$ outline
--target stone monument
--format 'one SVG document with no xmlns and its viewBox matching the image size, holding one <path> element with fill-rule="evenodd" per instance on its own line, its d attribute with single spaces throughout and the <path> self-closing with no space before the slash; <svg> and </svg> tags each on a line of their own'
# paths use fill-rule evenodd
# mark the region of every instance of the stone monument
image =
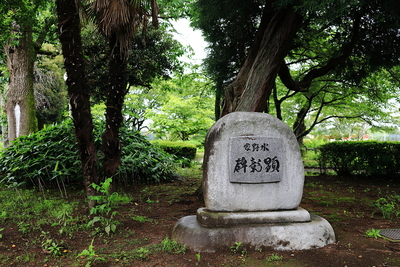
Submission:
<svg viewBox="0 0 400 267">
<path fill-rule="evenodd" d="M 211 252 L 221 249 L 228 248 L 240 241 L 243 246 L 256 249 L 269 247 L 278 250 L 299 250 L 317 248 L 335 242 L 335 236 L 331 225 L 324 219 L 310 213 L 299 206 L 302 197 L 304 180 L 304 169 L 298 144 L 295 136 L 290 128 L 280 120 L 268 114 L 249 112 L 234 112 L 223 117 L 214 124 L 209 131 L 206 139 L 203 172 L 203 188 L 205 207 L 198 209 L 197 215 L 187 216 L 179 220 L 174 227 L 172 234 L 173 239 L 195 251 L 202 252 Z"/>
</svg>

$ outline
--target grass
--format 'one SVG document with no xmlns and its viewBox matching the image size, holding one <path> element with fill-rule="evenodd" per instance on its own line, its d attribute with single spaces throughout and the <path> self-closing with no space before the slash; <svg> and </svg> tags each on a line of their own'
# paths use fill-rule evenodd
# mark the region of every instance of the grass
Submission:
<svg viewBox="0 0 400 267">
<path fill-rule="evenodd" d="M 363 205 L 366 207 L 373 205 L 373 200 L 367 197 L 363 197 L 355 196 L 356 192 L 355 188 L 351 186 L 346 186 L 341 182 L 329 185 L 324 185 L 324 183 L 320 181 L 316 181 L 314 182 L 309 182 L 305 183 L 305 191 L 303 195 L 303 203 L 312 202 L 322 208 L 329 209 L 331 213 L 322 213 L 318 211 L 308 210 L 311 212 L 325 218 L 331 222 L 341 222 L 346 221 L 350 218 L 363 218 L 366 216 L 373 216 L 373 212 L 371 213 L 355 211 L 354 207 L 358 205 Z M 365 193 L 365 189 L 358 189 Z M 347 190 L 341 190 L 338 188 L 344 188 Z M 371 192 L 372 188 L 366 191 Z"/>
<path fill-rule="evenodd" d="M 271 254 L 270 256 L 266 258 L 267 263 L 268 262 L 277 261 L 282 261 L 283 258 L 284 257 L 277 254 Z"/>
<path fill-rule="evenodd" d="M 72 215 L 74 211 L 79 205 L 77 201 L 71 200 L 67 202 L 51 191 L 42 192 L 38 192 L 34 190 L 22 190 L 20 189 L 16 192 L 4 187 L 0 189 L 0 199 L 2 199 L 2 212 L 0 218 L 3 226 L 17 225 L 19 231 L 27 235 L 30 231 L 40 230 L 43 225 L 48 225 L 56 227 L 61 231 L 62 230 L 66 231 L 68 225 L 81 219 L 81 218 Z"/>
<path fill-rule="evenodd" d="M 104 225 L 99 221 L 92 221 L 99 213 L 88 217 L 87 200 L 80 191 L 68 190 L 68 200 L 56 190 L 50 190 L 38 191 L 34 189 L 27 189 L 11 188 L 3 186 L 0 190 L 1 209 L 0 214 L 0 249 L 8 248 L 19 251 L 18 256 L 0 255 L 0 265 L 22 265 L 28 262 L 37 262 L 36 252 L 31 252 L 33 248 L 41 248 L 39 255 L 47 255 L 39 265 L 46 265 L 51 262 L 61 266 L 60 262 L 68 261 L 72 263 L 64 266 L 90 266 L 98 262 L 106 261 L 121 264 L 136 261 L 147 261 L 151 254 L 164 253 L 176 254 L 185 253 L 185 248 L 167 238 L 156 243 L 150 242 L 148 238 L 136 238 L 141 234 L 129 229 L 117 228 L 116 232 L 104 232 Z M 142 214 L 137 213 L 138 206 L 146 206 L 146 212 L 150 212 L 152 208 L 160 205 L 158 198 L 163 197 L 171 204 L 179 201 L 182 194 L 187 194 L 192 189 L 185 186 L 179 186 L 172 183 L 149 185 L 140 189 L 141 198 L 133 200 L 123 192 L 119 192 L 117 196 L 120 201 L 114 205 L 115 200 L 109 206 L 113 210 L 99 214 L 107 220 L 112 220 L 118 224 L 124 221 L 137 221 L 144 225 L 150 223 L 156 226 L 158 222 Z M 191 179 L 194 186 L 200 185 L 201 171 L 197 166 L 193 168 L 187 168 L 180 170 L 180 175 Z M 88 241 L 85 248 L 77 249 L 76 245 L 82 246 L 89 237 L 93 242 Z M 109 247 L 100 247 L 99 243 L 107 244 L 112 246 L 111 252 Z M 82 240 L 76 238 L 84 235 Z M 92 244 L 95 239 L 97 245 Z M 111 212 L 118 209 L 116 213 Z"/>
<path fill-rule="evenodd" d="M 136 216 L 131 217 L 132 220 L 140 222 L 140 223 L 151 222 L 154 220 L 149 218 L 148 218 L 145 216 L 140 215 L 136 215 Z"/>
<path fill-rule="evenodd" d="M 213 264 L 207 258 L 207 253 L 197 254 L 189 251 L 164 235 L 159 236 L 151 230 L 161 224 L 169 233 L 177 219 L 181 218 L 186 205 L 181 203 L 183 196 L 191 195 L 201 183 L 201 169 L 197 166 L 190 168 L 179 169 L 179 173 L 184 181 L 163 184 L 140 186 L 125 189 L 128 195 L 132 188 L 134 198 L 124 196 L 125 192 L 118 192 L 126 201 L 112 207 L 119 212 L 112 218 L 120 223 L 116 231 L 108 235 L 102 231 L 96 231 L 101 225 L 88 226 L 90 219 L 86 205 L 87 201 L 80 190 L 68 190 L 68 200 L 56 190 L 41 191 L 1 187 L 0 192 L 1 209 L 0 213 L 0 247 L 5 253 L 0 256 L 0 266 L 23 266 L 30 262 L 36 262 L 38 266 L 87 266 L 99 264 L 110 266 L 128 266 L 141 265 L 141 262 L 151 262 L 155 257 L 164 258 L 175 254 L 181 259 L 187 257 L 189 266 Z M 343 182 L 329 185 L 313 177 L 313 182 L 306 182 L 303 203 L 312 203 L 312 207 L 319 206 L 314 210 L 307 208 L 310 212 L 322 216 L 332 223 L 350 221 L 348 220 L 373 216 L 368 212 L 364 213 L 350 207 L 361 204 L 371 207 L 374 200 L 354 197 L 356 192 L 374 193 L 378 196 L 387 198 L 395 193 L 387 187 L 379 191 L 371 186 L 363 188 L 356 186 L 350 187 Z M 218 254 L 225 259 L 228 266 L 307 266 L 291 257 L 290 253 L 273 253 L 265 251 L 244 253 L 239 243 L 232 247 L 237 253 L 228 252 Z M 168 206 L 177 207 L 164 216 L 154 217 L 152 212 Z M 331 213 L 326 213 L 325 207 L 330 209 Z M 195 215 L 195 209 L 188 212 Z M 376 233 L 370 232 L 371 237 Z"/>
</svg>

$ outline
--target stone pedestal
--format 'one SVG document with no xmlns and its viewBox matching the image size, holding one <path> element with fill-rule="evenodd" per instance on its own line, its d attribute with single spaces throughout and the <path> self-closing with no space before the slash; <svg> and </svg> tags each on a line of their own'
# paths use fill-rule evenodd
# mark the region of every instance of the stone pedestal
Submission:
<svg viewBox="0 0 400 267">
<path fill-rule="evenodd" d="M 195 215 L 183 217 L 176 224 L 172 233 L 172 238 L 178 242 L 197 252 L 214 252 L 223 249 L 227 250 L 237 242 L 239 242 L 248 249 L 271 248 L 275 250 L 289 251 L 294 250 L 301 250 L 319 248 L 335 242 L 335 236 L 332 228 L 326 220 L 318 216 L 311 214 L 311 220 L 307 222 L 295 223 L 246 224 L 242 224 L 228 227 L 205 227 L 199 224 Z"/>
<path fill-rule="evenodd" d="M 235 112 L 225 116 L 216 122 L 209 131 L 206 139 L 203 172 L 203 190 L 206 207 L 198 210 L 196 215 L 184 217 L 177 222 L 172 233 L 172 238 L 182 244 L 196 251 L 214 251 L 221 249 L 228 248 L 238 242 L 245 246 L 256 249 L 266 247 L 270 247 L 277 250 L 299 250 L 317 248 L 335 242 L 334 232 L 330 224 L 323 218 L 310 214 L 299 206 L 302 196 L 304 180 L 304 169 L 297 141 L 291 129 L 285 124 L 273 116 L 261 113 Z"/>
<path fill-rule="evenodd" d="M 200 225 L 207 227 L 231 226 L 249 224 L 261 224 L 280 223 L 309 222 L 311 218 L 310 214 L 305 209 L 299 207 L 294 210 L 270 211 L 248 212 L 221 212 L 209 211 L 205 208 L 198 209 L 196 218 Z"/>
</svg>

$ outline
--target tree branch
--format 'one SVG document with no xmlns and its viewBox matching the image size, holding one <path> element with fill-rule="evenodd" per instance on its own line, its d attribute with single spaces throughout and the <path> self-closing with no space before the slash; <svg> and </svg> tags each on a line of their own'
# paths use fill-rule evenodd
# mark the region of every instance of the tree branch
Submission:
<svg viewBox="0 0 400 267">
<path fill-rule="evenodd" d="M 46 55 L 55 56 L 58 54 L 57 53 L 50 51 L 45 50 L 41 48 L 49 31 L 51 26 L 57 23 L 57 19 L 55 16 L 51 16 L 47 18 L 46 19 L 42 28 L 41 29 L 37 38 L 34 42 L 34 47 L 37 54 Z"/>
<path fill-rule="evenodd" d="M 306 91 L 305 88 L 301 88 L 299 83 L 295 81 L 292 77 L 290 73 L 290 70 L 288 66 L 284 60 L 283 60 L 281 64 L 280 69 L 278 74 L 283 84 L 290 90 L 297 92 L 302 92 Z"/>
<path fill-rule="evenodd" d="M 329 72 L 335 68 L 340 64 L 344 62 L 349 58 L 356 43 L 358 38 L 358 35 L 360 24 L 361 17 L 358 13 L 354 19 L 353 26 L 351 41 L 342 47 L 342 55 L 330 59 L 324 66 L 316 67 L 312 69 L 304 76 L 302 80 L 298 82 L 293 79 L 290 73 L 290 70 L 287 64 L 283 61 L 280 68 L 279 76 L 283 84 L 289 89 L 298 92 L 305 92 L 309 87 L 314 79 L 321 77 L 325 75 Z"/>
<path fill-rule="evenodd" d="M 53 57 L 58 55 L 58 53 L 52 51 L 41 49 L 37 50 L 36 49 L 36 53 L 42 55 L 44 55 L 53 56 Z"/>
<path fill-rule="evenodd" d="M 298 83 L 301 88 L 308 88 L 314 79 L 326 75 L 330 71 L 337 67 L 340 64 L 344 62 L 349 58 L 356 43 L 358 38 L 358 34 L 360 26 L 361 17 L 360 14 L 357 14 L 353 24 L 352 36 L 350 42 L 342 47 L 342 55 L 335 58 L 331 58 L 326 65 L 312 70 Z"/>
</svg>

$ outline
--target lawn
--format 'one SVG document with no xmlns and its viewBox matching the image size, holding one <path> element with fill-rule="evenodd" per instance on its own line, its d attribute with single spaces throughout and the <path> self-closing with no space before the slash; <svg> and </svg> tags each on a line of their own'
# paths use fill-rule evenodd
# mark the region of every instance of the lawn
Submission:
<svg viewBox="0 0 400 267">
<path fill-rule="evenodd" d="M 184 216 L 196 214 L 197 209 L 204 206 L 201 196 L 194 194 L 201 182 L 201 171 L 198 165 L 194 167 L 180 170 L 180 179 L 170 183 L 150 185 L 119 185 L 116 193 L 111 197 L 103 197 L 103 204 L 90 216 L 83 190 L 79 185 L 69 185 L 66 191 L 55 188 L 47 188 L 43 190 L 6 188 L 0 190 L 1 211 L 0 216 L 0 266 L 296 266 L 400 266 L 400 243 L 392 242 L 379 236 L 379 229 L 387 229 L 400 228 L 398 221 L 400 214 L 400 184 L 393 181 L 379 179 L 368 179 L 360 177 L 340 177 L 329 175 L 307 176 L 301 206 L 311 212 L 327 219 L 332 225 L 335 231 L 337 242 L 323 248 L 301 251 L 275 251 L 269 247 L 256 251 L 240 246 L 240 241 L 215 253 L 199 253 L 186 249 L 169 238 L 173 227 L 177 220 Z"/>
</svg>

